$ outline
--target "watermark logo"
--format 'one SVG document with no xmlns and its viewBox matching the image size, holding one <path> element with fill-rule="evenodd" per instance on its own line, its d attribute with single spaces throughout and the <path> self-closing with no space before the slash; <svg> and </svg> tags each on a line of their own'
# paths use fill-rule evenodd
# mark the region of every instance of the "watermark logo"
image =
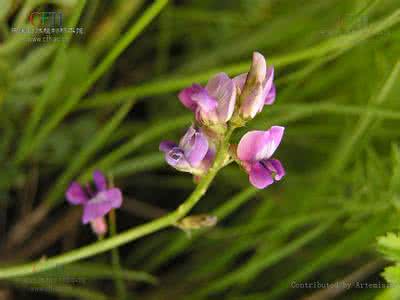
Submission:
<svg viewBox="0 0 400 300">
<path fill-rule="evenodd" d="M 28 18 L 30 24 L 35 27 L 48 27 L 52 28 L 57 27 L 62 27 L 63 25 L 63 16 L 62 12 L 37 12 L 37 11 L 31 13 Z"/>
<path fill-rule="evenodd" d="M 64 34 L 70 34 L 82 36 L 84 33 L 84 27 L 63 27 L 63 13 L 58 11 L 34 11 L 29 14 L 26 26 L 20 27 L 12 27 L 10 32 L 17 34 L 21 34 L 26 35 L 27 41 L 36 42 L 61 42 L 65 40 Z"/>
</svg>

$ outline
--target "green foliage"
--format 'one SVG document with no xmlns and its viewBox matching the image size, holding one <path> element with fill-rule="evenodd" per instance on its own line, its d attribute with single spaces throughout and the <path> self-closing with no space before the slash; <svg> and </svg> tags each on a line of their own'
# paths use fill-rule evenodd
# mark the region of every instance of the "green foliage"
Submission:
<svg viewBox="0 0 400 300">
<path fill-rule="evenodd" d="M 292 283 L 319 282 L 327 283 L 350 277 L 370 261 L 385 258 L 395 263 L 383 269 L 377 266 L 359 281 L 384 283 L 379 274 L 394 287 L 386 289 L 355 289 L 339 292 L 336 299 L 400 299 L 400 239 L 398 235 L 400 200 L 399 100 L 400 90 L 400 8 L 398 0 L 311 0 L 303 1 L 281 0 L 105 1 L 62 0 L 0 1 L 0 236 L 0 273 L 2 287 L 21 293 L 25 299 L 41 298 L 42 294 L 33 294 L 32 287 L 62 298 L 115 299 L 114 282 L 124 282 L 129 299 L 299 299 L 315 295 L 315 289 L 293 289 Z M 280 182 L 261 192 L 250 187 L 245 172 L 228 166 L 202 187 L 209 190 L 193 210 L 219 216 L 217 227 L 192 232 L 190 239 L 175 227 L 158 231 L 171 225 L 180 216 L 178 208 L 193 190 L 197 191 L 185 211 L 201 198 L 189 174 L 177 173 L 166 165 L 157 145 L 161 139 L 178 139 L 193 119 L 176 98 L 179 90 L 193 83 L 205 83 L 213 74 L 223 71 L 233 76 L 248 70 L 252 50 L 263 53 L 276 70 L 277 100 L 232 137 L 235 142 L 249 129 L 265 129 L 272 125 L 286 126 L 285 136 L 277 155 L 287 169 L 287 176 Z M 90 230 L 71 218 L 67 231 L 56 225 L 69 216 L 63 193 L 71 180 L 88 181 L 94 169 L 100 169 L 112 176 L 124 192 L 126 207 L 118 213 L 118 231 L 113 238 L 95 242 Z M 38 43 L 11 31 L 11 27 L 29 27 L 28 16 L 33 11 L 63 11 L 64 27 L 84 27 L 84 35 L 66 35 L 62 42 Z M 88 280 L 77 286 L 64 281 L 55 282 L 52 289 L 39 280 L 63 267 L 63 276 Z M 108 252 L 118 247 L 120 270 L 115 272 L 117 258 L 111 261 Z M 174 214 L 142 225 L 145 221 L 170 211 Z"/>
</svg>

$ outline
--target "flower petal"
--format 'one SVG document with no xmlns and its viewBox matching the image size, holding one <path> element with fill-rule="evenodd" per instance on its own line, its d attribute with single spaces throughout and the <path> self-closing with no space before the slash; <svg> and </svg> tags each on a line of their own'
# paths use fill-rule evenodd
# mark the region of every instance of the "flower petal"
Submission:
<svg viewBox="0 0 400 300">
<path fill-rule="evenodd" d="M 267 70 L 266 63 L 264 56 L 258 52 L 254 52 L 253 54 L 252 63 L 249 73 L 248 80 L 250 80 L 250 82 L 256 82 L 260 83 L 263 82 L 266 77 Z"/>
<path fill-rule="evenodd" d="M 240 107 L 240 111 L 244 118 L 254 118 L 257 113 L 261 111 L 264 105 L 264 98 L 265 100 L 264 92 L 262 84 L 258 83 L 252 89 L 248 89 L 244 92 L 247 93 L 242 97 L 244 97 L 243 102 Z"/>
<path fill-rule="evenodd" d="M 233 81 L 236 87 L 239 91 L 240 94 L 243 90 L 246 80 L 248 73 L 243 73 L 233 78 Z"/>
<path fill-rule="evenodd" d="M 259 160 L 271 157 L 278 147 L 282 139 L 284 132 L 285 127 L 279 126 L 272 126 L 270 129 L 265 132 L 265 144 L 263 149 L 261 153 L 258 153 L 257 161 L 258 160 Z"/>
<path fill-rule="evenodd" d="M 249 131 L 242 137 L 238 145 L 237 150 L 237 154 L 239 159 L 243 161 L 256 161 L 257 156 L 260 151 L 264 148 L 265 142 L 265 131 Z"/>
<path fill-rule="evenodd" d="M 216 99 L 209 94 L 207 90 L 199 85 L 193 85 L 193 92 L 191 98 L 202 111 L 206 113 L 214 111 L 217 107 L 218 103 Z"/>
<path fill-rule="evenodd" d="M 193 93 L 197 90 L 195 85 L 192 86 L 184 89 L 178 94 L 178 97 L 183 105 L 193 111 L 197 108 L 197 104 L 192 98 Z"/>
<path fill-rule="evenodd" d="M 249 179 L 252 185 L 258 189 L 262 189 L 273 183 L 274 181 L 269 170 L 264 167 L 261 163 L 258 162 L 253 164 L 252 163 L 249 174 Z"/>
<path fill-rule="evenodd" d="M 207 153 L 206 154 L 204 158 L 201 162 L 201 169 L 205 172 L 211 167 L 214 161 L 216 152 L 215 153 L 215 149 L 209 148 Z"/>
<path fill-rule="evenodd" d="M 80 205 L 85 203 L 89 200 L 88 196 L 84 190 L 79 183 L 75 182 L 72 182 L 66 192 L 66 198 L 68 202 L 74 205 Z"/>
<path fill-rule="evenodd" d="M 166 153 L 173 149 L 174 147 L 178 147 L 178 146 L 175 142 L 167 140 L 166 141 L 162 141 L 159 146 L 159 150 Z"/>
<path fill-rule="evenodd" d="M 96 170 L 95 172 L 94 170 L 93 176 L 94 182 L 98 190 L 98 191 L 102 191 L 107 189 L 107 182 L 105 177 L 103 173 L 98 170 Z"/>
<path fill-rule="evenodd" d="M 272 84 L 270 91 L 268 92 L 265 98 L 264 103 L 266 105 L 270 105 L 274 103 L 276 96 L 276 89 L 275 84 Z"/>
<path fill-rule="evenodd" d="M 264 166 L 268 168 L 271 172 L 275 174 L 274 179 L 275 180 L 279 181 L 280 180 L 285 176 L 285 170 L 282 165 L 280 161 L 276 159 L 269 159 L 261 162 Z"/>
<path fill-rule="evenodd" d="M 107 224 L 104 218 L 105 217 L 99 217 L 89 222 L 94 233 L 98 236 L 104 236 L 107 232 Z"/>
<path fill-rule="evenodd" d="M 84 210 L 83 214 L 82 221 L 85 224 L 100 217 L 102 217 L 108 213 L 111 209 L 120 207 L 122 203 L 122 194 L 119 188 L 113 188 L 103 191 L 99 192 L 95 197 L 89 200 L 84 206 Z"/>
<path fill-rule="evenodd" d="M 178 147 L 176 147 L 166 153 L 165 158 L 167 163 L 171 166 L 179 170 L 184 171 L 189 171 L 190 169 L 190 165 L 188 161 L 186 159 L 184 153 L 182 149 Z"/>
<path fill-rule="evenodd" d="M 219 73 L 209 80 L 206 86 L 206 89 L 210 95 L 218 101 L 217 112 L 219 121 L 224 123 L 228 121 L 232 116 L 234 110 L 236 98 L 236 88 L 234 82 L 224 73 Z"/>
<path fill-rule="evenodd" d="M 284 127 L 278 126 L 272 126 L 270 130 L 264 131 L 251 131 L 245 134 L 240 141 L 237 150 L 237 154 L 239 159 L 243 161 L 258 161 L 270 158 L 280 144 L 284 131 Z"/>
<path fill-rule="evenodd" d="M 272 66 L 267 68 L 267 71 L 265 79 L 263 83 L 263 86 L 265 95 L 267 95 L 270 91 L 272 87 L 273 83 L 274 75 L 274 67 Z"/>
<path fill-rule="evenodd" d="M 183 149 L 185 158 L 193 168 L 199 166 L 201 162 L 207 153 L 208 149 L 208 142 L 207 138 L 203 132 L 199 129 L 195 129 L 194 126 L 191 126 L 186 133 L 182 138 L 179 145 Z"/>
</svg>

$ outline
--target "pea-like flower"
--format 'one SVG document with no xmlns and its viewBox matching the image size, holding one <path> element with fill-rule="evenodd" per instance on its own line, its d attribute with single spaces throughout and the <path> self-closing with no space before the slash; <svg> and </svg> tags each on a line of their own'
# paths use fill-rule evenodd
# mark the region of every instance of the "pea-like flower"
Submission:
<svg viewBox="0 0 400 300">
<path fill-rule="evenodd" d="M 224 124 L 231 119 L 235 107 L 236 95 L 236 88 L 233 80 L 229 78 L 227 74 L 223 73 L 219 73 L 209 80 L 205 88 L 198 84 L 194 84 L 190 87 L 186 88 L 179 93 L 178 97 L 184 106 L 195 112 L 196 120 L 200 123 L 208 126 Z"/>
<path fill-rule="evenodd" d="M 254 118 L 256 114 L 262 111 L 264 105 L 271 105 L 275 101 L 276 89 L 273 82 L 274 76 L 274 67 L 267 67 L 267 65 L 264 56 L 258 52 L 254 52 L 253 55 L 252 64 L 249 72 L 236 76 L 233 80 L 238 90 L 240 102 L 239 115 L 246 120 Z"/>
<path fill-rule="evenodd" d="M 285 171 L 280 161 L 271 157 L 279 146 L 284 132 L 284 127 L 278 126 L 272 126 L 268 131 L 251 131 L 245 134 L 241 139 L 237 148 L 237 156 L 241 162 L 242 165 L 248 173 L 251 184 L 257 188 L 262 189 L 273 183 L 274 180 L 279 181 L 285 175 Z"/>
<path fill-rule="evenodd" d="M 93 175 L 95 190 L 92 189 L 89 184 L 84 188 L 77 182 L 72 182 L 66 192 L 66 198 L 71 205 L 83 205 L 83 212 L 82 221 L 84 225 L 90 222 L 93 230 L 98 235 L 104 235 L 107 230 L 107 225 L 103 217 L 113 209 L 121 206 L 123 200 L 121 190 L 118 188 L 112 188 L 107 186 L 107 181 L 104 175 L 99 171 L 95 171 Z"/>
<path fill-rule="evenodd" d="M 171 141 L 164 141 L 160 143 L 159 149 L 165 153 L 166 162 L 177 170 L 191 173 L 195 175 L 203 175 L 211 165 L 215 155 L 215 150 L 210 145 L 207 137 L 201 129 L 199 129 L 192 125 L 181 139 L 179 145 Z"/>
</svg>

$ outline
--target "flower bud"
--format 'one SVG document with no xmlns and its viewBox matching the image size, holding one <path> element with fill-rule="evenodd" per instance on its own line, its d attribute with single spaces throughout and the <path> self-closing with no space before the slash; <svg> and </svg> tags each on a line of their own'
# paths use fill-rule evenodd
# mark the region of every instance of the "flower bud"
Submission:
<svg viewBox="0 0 400 300">
<path fill-rule="evenodd" d="M 262 111 L 264 105 L 268 104 L 269 105 L 273 103 L 275 99 L 275 88 L 273 84 L 274 71 L 273 67 L 267 68 L 265 58 L 260 53 L 256 52 L 253 55 L 252 65 L 248 74 L 242 74 L 234 78 L 235 84 L 240 95 L 240 102 L 239 115 L 245 120 L 254 118 L 256 114 Z"/>
</svg>

